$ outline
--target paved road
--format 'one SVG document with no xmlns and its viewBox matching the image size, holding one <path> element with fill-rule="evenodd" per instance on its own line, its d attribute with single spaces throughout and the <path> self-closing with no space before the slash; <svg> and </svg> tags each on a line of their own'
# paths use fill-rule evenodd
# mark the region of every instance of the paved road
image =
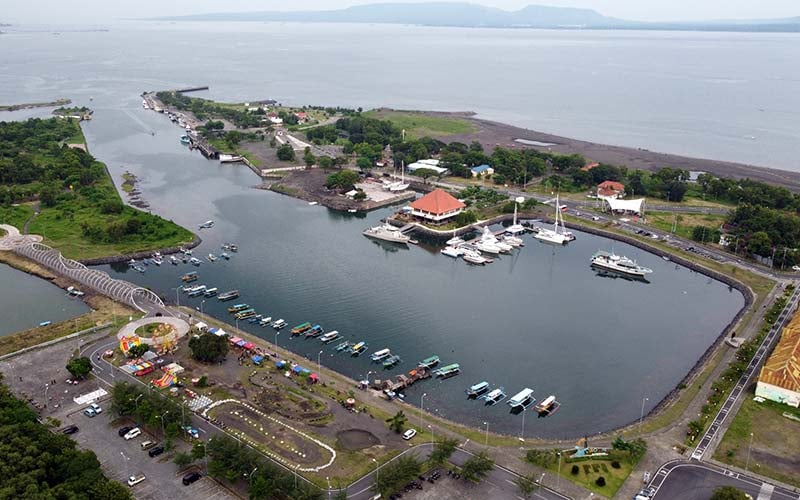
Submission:
<svg viewBox="0 0 800 500">
<path fill-rule="evenodd" d="M 708 500 L 715 488 L 723 486 L 733 486 L 751 495 L 753 499 L 762 500 L 796 500 L 800 498 L 800 494 L 765 483 L 757 479 L 735 472 L 699 462 L 676 461 L 666 464 L 659 472 L 651 485 L 659 488 L 652 500 Z"/>
</svg>

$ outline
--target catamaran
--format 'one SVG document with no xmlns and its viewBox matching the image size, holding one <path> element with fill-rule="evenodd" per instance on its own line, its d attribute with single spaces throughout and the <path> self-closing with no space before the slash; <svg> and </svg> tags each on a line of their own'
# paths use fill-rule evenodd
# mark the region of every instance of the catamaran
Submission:
<svg viewBox="0 0 800 500">
<path fill-rule="evenodd" d="M 273 319 L 271 316 L 265 316 L 267 317 L 262 317 L 260 321 L 260 326 L 264 327 L 269 326 Z"/>
<path fill-rule="evenodd" d="M 400 229 L 393 226 L 390 224 L 386 223 L 378 226 L 371 227 L 363 231 L 364 235 L 371 238 L 402 244 L 407 244 L 410 242 L 411 238 L 400 231 Z"/>
<path fill-rule="evenodd" d="M 350 348 L 351 354 L 353 356 L 358 356 L 364 352 L 366 350 L 367 346 L 366 342 L 362 341 L 354 345 Z"/>
<path fill-rule="evenodd" d="M 323 328 L 318 323 L 311 328 L 305 332 L 305 337 L 310 338 L 316 337 L 323 333 Z"/>
<path fill-rule="evenodd" d="M 548 415 L 553 413 L 560 407 L 560 403 L 556 399 L 555 395 L 550 395 L 542 401 L 542 402 L 535 406 L 536 411 L 541 414 Z"/>
<path fill-rule="evenodd" d="M 437 377 L 448 378 L 457 375 L 460 371 L 460 365 L 456 363 L 455 364 L 451 364 L 438 369 L 433 372 Z"/>
<path fill-rule="evenodd" d="M 534 391 L 529 388 L 525 388 L 510 399 L 507 403 L 513 408 L 519 408 L 526 409 L 535 402 L 535 398 L 532 396 Z"/>
<path fill-rule="evenodd" d="M 343 341 L 335 347 L 336 352 L 341 352 L 347 350 L 351 347 L 351 345 L 349 341 Z"/>
<path fill-rule="evenodd" d="M 372 361 L 379 361 L 390 356 L 391 352 L 389 348 L 384 348 L 372 354 L 371 357 Z"/>
<path fill-rule="evenodd" d="M 205 290 L 204 295 L 206 297 L 211 297 L 217 294 L 218 290 L 218 288 L 217 287 L 213 287 Z"/>
<path fill-rule="evenodd" d="M 489 383 L 486 381 L 482 381 L 473 385 L 465 391 L 468 397 L 472 399 L 476 398 L 483 393 L 487 391 L 489 387 Z"/>
<path fill-rule="evenodd" d="M 440 359 L 438 355 L 434 355 L 424 359 L 424 360 L 418 363 L 418 366 L 425 368 L 431 368 L 436 365 L 440 363 Z"/>
<path fill-rule="evenodd" d="M 485 404 L 488 406 L 494 405 L 506 398 L 506 394 L 503 388 L 494 389 L 488 393 L 481 397 L 485 400 Z"/>
<path fill-rule="evenodd" d="M 555 221 L 552 230 L 541 226 L 538 227 L 538 231 L 534 233 L 534 238 L 547 243 L 563 245 L 575 239 L 571 233 L 566 235 L 567 231 L 565 229 L 558 196 L 556 196 L 555 209 Z"/>
<path fill-rule="evenodd" d="M 321 336 L 319 339 L 321 342 L 326 344 L 331 342 L 335 340 L 339 337 L 339 335 L 338 331 L 334 330 L 335 331 L 328 332 Z"/>
<path fill-rule="evenodd" d="M 388 358 L 384 360 L 382 364 L 384 368 L 390 368 L 392 367 L 401 361 L 401 357 L 397 355 L 393 355 Z"/>
<path fill-rule="evenodd" d="M 279 330 L 287 326 L 287 325 L 286 321 L 282 319 L 279 319 L 272 323 L 273 328 L 277 330 Z"/>
<path fill-rule="evenodd" d="M 309 322 L 304 322 L 291 329 L 291 335 L 295 336 L 300 334 L 312 328 L 312 324 Z"/>
<path fill-rule="evenodd" d="M 592 256 L 591 262 L 591 266 L 594 267 L 619 273 L 640 278 L 644 278 L 644 276 L 653 272 L 651 269 L 639 265 L 634 261 L 626 257 L 603 251 L 599 251 Z"/>
</svg>

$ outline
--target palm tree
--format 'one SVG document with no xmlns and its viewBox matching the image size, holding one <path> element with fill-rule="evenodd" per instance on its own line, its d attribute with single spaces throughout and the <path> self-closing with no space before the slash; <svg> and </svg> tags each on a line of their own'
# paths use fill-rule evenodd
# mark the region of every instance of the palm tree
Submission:
<svg viewBox="0 0 800 500">
<path fill-rule="evenodd" d="M 405 426 L 407 419 L 402 410 L 397 413 L 397 414 L 390 418 L 385 421 L 389 424 L 389 428 L 393 430 L 398 434 L 402 432 Z"/>
</svg>

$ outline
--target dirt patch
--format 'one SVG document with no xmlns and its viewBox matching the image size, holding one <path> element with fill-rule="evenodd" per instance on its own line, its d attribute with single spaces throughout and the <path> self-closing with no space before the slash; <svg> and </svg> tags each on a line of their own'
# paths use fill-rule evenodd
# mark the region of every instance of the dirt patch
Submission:
<svg viewBox="0 0 800 500">
<path fill-rule="evenodd" d="M 371 447 L 380 444 L 380 439 L 368 431 L 361 429 L 349 429 L 337 433 L 337 447 L 349 451 L 357 451 Z"/>
</svg>

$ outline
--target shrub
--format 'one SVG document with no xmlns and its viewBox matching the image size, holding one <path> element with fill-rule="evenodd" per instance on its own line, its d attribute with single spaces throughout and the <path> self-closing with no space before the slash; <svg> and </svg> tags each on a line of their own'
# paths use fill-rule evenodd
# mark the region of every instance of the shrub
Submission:
<svg viewBox="0 0 800 500">
<path fill-rule="evenodd" d="M 595 484 L 599 487 L 603 487 L 607 484 L 606 483 L 605 479 L 602 475 L 595 480 Z"/>
<path fill-rule="evenodd" d="M 571 474 L 574 475 L 578 475 L 579 471 L 579 466 L 577 465 L 573 465 L 571 469 Z"/>
<path fill-rule="evenodd" d="M 620 469 L 621 466 L 619 462 L 615 460 L 611 462 L 611 467 L 615 469 Z"/>
</svg>

